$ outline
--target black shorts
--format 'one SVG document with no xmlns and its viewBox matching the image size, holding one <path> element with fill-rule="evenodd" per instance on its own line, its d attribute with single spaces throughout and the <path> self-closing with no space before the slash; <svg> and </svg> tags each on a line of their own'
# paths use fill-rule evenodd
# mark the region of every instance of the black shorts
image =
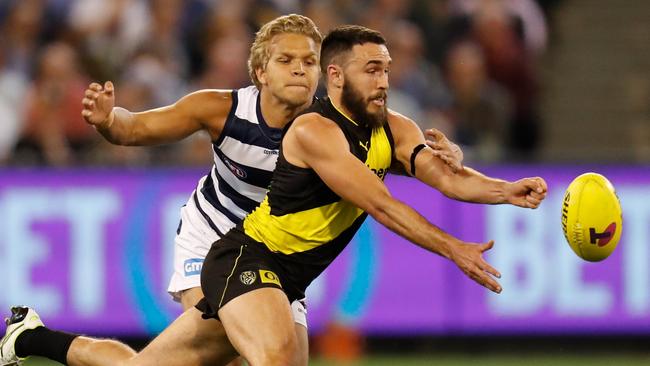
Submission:
<svg viewBox="0 0 650 366">
<path fill-rule="evenodd" d="M 213 244 L 204 261 L 201 273 L 201 287 L 205 297 L 196 305 L 197 309 L 203 312 L 203 318 L 218 318 L 217 311 L 232 299 L 256 289 L 268 287 L 282 289 L 288 297 L 289 303 L 293 301 L 304 297 L 304 292 L 293 291 L 287 279 L 286 287 L 284 281 L 287 277 L 271 251 L 263 244 L 256 241 L 249 237 L 238 228 L 234 228 L 218 241 Z"/>
</svg>

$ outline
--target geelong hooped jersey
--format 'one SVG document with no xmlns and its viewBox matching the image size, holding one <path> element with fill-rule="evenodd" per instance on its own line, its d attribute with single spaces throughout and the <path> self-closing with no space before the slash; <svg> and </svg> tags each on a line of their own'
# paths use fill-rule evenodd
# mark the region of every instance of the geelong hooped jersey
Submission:
<svg viewBox="0 0 650 366">
<path fill-rule="evenodd" d="M 243 230 L 247 235 L 277 254 L 280 261 L 286 264 L 284 270 L 290 275 L 298 291 L 302 291 L 342 250 L 352 238 L 368 214 L 351 203 L 342 199 L 325 184 L 313 169 L 307 169 L 294 166 L 285 159 L 280 148 L 280 154 L 268 194 L 259 207 L 243 220 Z M 349 144 L 350 152 L 360 160 L 383 181 L 391 164 L 394 147 L 393 139 L 387 124 L 383 127 L 373 129 L 361 126 L 338 110 L 327 97 L 314 102 L 310 108 L 302 113 L 317 113 L 335 122 L 342 130 Z"/>
<path fill-rule="evenodd" d="M 260 107 L 260 94 L 255 85 L 232 91 L 232 106 L 220 137 L 213 142 L 214 164 L 209 174 L 201 178 L 193 194 L 193 198 L 198 210 L 211 228 L 221 236 L 237 224 L 262 201 L 268 189 L 277 160 L 282 130 L 269 127 L 264 120 Z"/>
</svg>

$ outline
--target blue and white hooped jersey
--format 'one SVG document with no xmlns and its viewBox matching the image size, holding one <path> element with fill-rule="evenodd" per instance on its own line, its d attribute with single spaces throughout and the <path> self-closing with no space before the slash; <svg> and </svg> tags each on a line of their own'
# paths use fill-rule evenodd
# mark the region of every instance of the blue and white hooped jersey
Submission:
<svg viewBox="0 0 650 366">
<path fill-rule="evenodd" d="M 214 164 L 209 174 L 201 178 L 193 195 L 194 202 L 201 215 L 218 235 L 222 236 L 237 224 L 263 200 L 269 187 L 279 152 L 282 130 L 269 127 L 262 116 L 260 106 L 260 93 L 254 85 L 244 88 L 232 91 L 232 106 L 219 139 L 213 142 Z"/>
</svg>

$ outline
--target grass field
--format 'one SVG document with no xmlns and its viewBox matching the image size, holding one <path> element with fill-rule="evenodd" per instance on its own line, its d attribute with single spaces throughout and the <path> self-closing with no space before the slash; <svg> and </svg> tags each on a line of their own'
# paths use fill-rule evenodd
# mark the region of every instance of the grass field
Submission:
<svg viewBox="0 0 650 366">
<path fill-rule="evenodd" d="M 644 356 L 636 355 L 605 355 L 583 356 L 577 355 L 555 356 L 531 355 L 495 355 L 479 356 L 445 355 L 438 356 L 430 355 L 417 357 L 411 356 L 384 356 L 370 357 L 358 363 L 346 364 L 323 360 L 313 360 L 309 365 L 320 366 L 421 366 L 427 365 L 446 366 L 625 366 L 650 365 L 650 353 Z M 40 359 L 31 359 L 24 365 L 29 366 L 55 366 L 60 364 Z"/>
</svg>

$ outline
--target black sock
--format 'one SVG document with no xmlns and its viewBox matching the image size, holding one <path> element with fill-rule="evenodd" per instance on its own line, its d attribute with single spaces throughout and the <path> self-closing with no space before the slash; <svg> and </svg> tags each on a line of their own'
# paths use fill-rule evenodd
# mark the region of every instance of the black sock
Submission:
<svg viewBox="0 0 650 366">
<path fill-rule="evenodd" d="M 75 335 L 63 332 L 51 330 L 45 327 L 38 327 L 38 328 L 24 331 L 16 340 L 15 347 L 16 355 L 21 358 L 29 356 L 42 356 L 58 362 L 67 366 L 67 354 L 72 342 L 78 335 Z"/>
</svg>

